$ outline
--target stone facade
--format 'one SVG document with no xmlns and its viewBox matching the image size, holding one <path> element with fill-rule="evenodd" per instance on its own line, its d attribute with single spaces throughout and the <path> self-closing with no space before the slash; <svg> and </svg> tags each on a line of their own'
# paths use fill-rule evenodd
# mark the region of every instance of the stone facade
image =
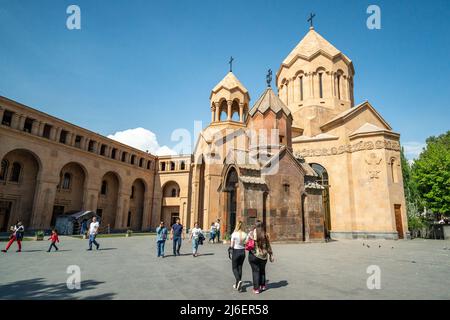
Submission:
<svg viewBox="0 0 450 320">
<path fill-rule="evenodd" d="M 96 211 L 102 218 L 102 226 L 114 229 L 150 230 L 163 221 L 170 225 L 177 216 L 189 229 L 197 221 L 205 230 L 217 219 L 221 219 L 222 233 L 230 233 L 238 219 L 250 226 L 258 219 L 265 221 L 272 238 L 276 240 L 323 241 L 327 234 L 334 238 L 376 237 L 394 239 L 407 236 L 407 225 L 400 160 L 399 136 L 368 101 L 355 106 L 353 93 L 354 69 L 352 61 L 312 28 L 282 63 L 276 75 L 277 95 L 269 86 L 251 107 L 249 92 L 233 73 L 229 72 L 212 90 L 210 96 L 211 123 L 200 133 L 192 155 L 158 157 L 114 141 L 6 98 L 0 96 L 0 157 L 2 164 L 0 175 L 0 227 L 2 232 L 17 219 L 22 219 L 28 229 L 50 228 L 58 215 L 83 210 Z"/>
</svg>

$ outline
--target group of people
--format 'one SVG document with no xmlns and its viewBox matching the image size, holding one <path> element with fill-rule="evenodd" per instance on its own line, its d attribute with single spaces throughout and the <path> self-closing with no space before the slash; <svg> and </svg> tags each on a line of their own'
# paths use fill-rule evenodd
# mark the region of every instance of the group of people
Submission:
<svg viewBox="0 0 450 320">
<path fill-rule="evenodd" d="M 17 242 L 18 248 L 17 252 L 22 252 L 22 242 L 24 235 L 25 230 L 22 222 L 18 220 L 15 225 L 10 228 L 11 234 L 8 242 L 4 250 L 0 250 L 4 253 L 6 253 L 14 242 Z M 100 244 L 96 240 L 100 225 L 96 218 L 97 217 L 93 217 L 88 229 L 89 235 L 89 246 L 88 251 L 92 250 L 93 243 L 98 251 Z M 57 230 L 53 229 L 49 238 L 48 238 L 51 242 L 47 252 L 50 252 L 53 248 L 57 251 L 60 249 L 55 245 L 60 242 Z"/>
<path fill-rule="evenodd" d="M 242 270 L 246 255 L 245 251 L 248 251 L 248 259 L 252 270 L 253 288 L 253 292 L 256 294 L 266 290 L 266 280 L 265 269 L 268 260 L 274 262 L 273 252 L 270 243 L 269 237 L 262 222 L 258 220 L 255 224 L 255 227 L 248 233 L 244 231 L 244 225 L 240 220 L 231 236 L 231 242 L 228 250 L 230 259 L 232 260 L 232 271 L 235 278 L 235 282 L 232 287 L 240 292 L 242 285 Z M 183 225 L 180 224 L 180 219 L 176 219 L 170 230 L 170 238 L 173 242 L 173 256 L 180 256 L 181 243 L 185 238 Z M 165 243 L 168 239 L 169 231 L 162 220 L 159 226 L 156 230 L 157 256 L 164 258 L 165 254 Z M 199 245 L 203 244 L 205 237 L 197 221 L 189 233 L 189 239 L 192 243 L 192 256 L 197 258 Z M 214 238 L 218 237 L 217 232 L 220 227 L 220 219 L 211 225 L 210 241 L 214 242 Z"/>
</svg>

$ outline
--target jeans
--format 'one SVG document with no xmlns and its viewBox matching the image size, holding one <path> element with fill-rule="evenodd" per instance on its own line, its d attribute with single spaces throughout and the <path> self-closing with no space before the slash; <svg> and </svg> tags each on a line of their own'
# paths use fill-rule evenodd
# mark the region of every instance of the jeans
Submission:
<svg viewBox="0 0 450 320">
<path fill-rule="evenodd" d="M 196 254 L 198 250 L 199 244 L 199 239 L 193 238 L 192 241 L 192 248 L 193 254 Z"/>
<path fill-rule="evenodd" d="M 220 242 L 220 231 L 216 231 L 217 242 Z"/>
<path fill-rule="evenodd" d="M 175 255 L 180 254 L 180 250 L 182 242 L 182 240 L 181 235 L 179 236 L 174 236 L 173 239 L 173 254 Z"/>
<path fill-rule="evenodd" d="M 58 251 L 58 247 L 56 246 L 56 242 L 51 242 L 50 246 L 48 250 L 48 252 L 50 252 L 52 248 L 53 246 L 57 252 Z"/>
<path fill-rule="evenodd" d="M 233 249 L 232 258 L 232 269 L 234 276 L 236 280 L 236 286 L 240 280 L 241 282 L 242 276 L 242 268 L 245 258 L 245 249 Z"/>
<path fill-rule="evenodd" d="M 89 247 L 90 251 L 92 248 L 92 244 L 96 245 L 96 246 L 98 250 L 99 245 L 96 241 L 96 235 L 94 234 L 90 234 L 89 237 Z"/>
<path fill-rule="evenodd" d="M 267 265 L 267 260 L 257 258 L 254 254 L 250 252 L 248 257 L 250 265 L 252 270 L 253 284 L 253 288 L 256 290 L 260 288 L 260 286 L 264 286 L 266 281 L 265 271 L 266 263 Z"/>
<path fill-rule="evenodd" d="M 216 238 L 216 233 L 214 232 L 210 232 L 210 237 L 209 241 L 210 241 L 214 242 L 215 236 Z"/>
<path fill-rule="evenodd" d="M 158 241 L 157 242 L 157 257 L 163 256 L 164 257 L 165 241 L 166 240 L 160 240 Z"/>
</svg>

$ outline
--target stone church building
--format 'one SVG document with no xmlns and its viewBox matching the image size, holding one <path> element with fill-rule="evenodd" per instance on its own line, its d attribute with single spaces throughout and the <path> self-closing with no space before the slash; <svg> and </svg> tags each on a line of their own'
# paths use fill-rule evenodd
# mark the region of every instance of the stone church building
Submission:
<svg viewBox="0 0 450 320">
<path fill-rule="evenodd" d="M 266 89 L 252 106 L 249 92 L 231 71 L 212 89 L 210 96 L 211 123 L 200 133 L 192 155 L 154 156 L 59 119 L 4 97 L 0 97 L 0 233 L 19 218 L 30 229 L 47 229 L 54 225 L 57 216 L 83 210 L 95 211 L 101 217 L 102 227 L 114 230 L 152 230 L 163 220 L 170 225 L 178 216 L 189 229 L 197 220 L 206 231 L 215 219 L 221 219 L 222 233 L 230 233 L 239 219 L 251 226 L 257 219 L 264 221 L 272 238 L 277 240 L 322 241 L 328 234 L 332 238 L 379 238 L 394 239 L 406 237 L 408 232 L 400 160 L 399 137 L 368 101 L 355 105 L 353 91 L 354 71 L 353 62 L 312 28 L 281 64 L 275 79 L 277 93 L 272 89 L 269 74 Z"/>
</svg>

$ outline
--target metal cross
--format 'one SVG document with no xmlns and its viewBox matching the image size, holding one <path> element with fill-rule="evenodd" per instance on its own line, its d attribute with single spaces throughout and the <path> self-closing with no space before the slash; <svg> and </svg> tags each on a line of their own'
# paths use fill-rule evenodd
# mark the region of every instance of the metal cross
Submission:
<svg viewBox="0 0 450 320">
<path fill-rule="evenodd" d="M 311 13 L 310 16 L 307 21 L 310 22 L 310 26 L 313 27 L 313 19 L 316 15 L 313 13 Z"/>
<path fill-rule="evenodd" d="M 232 66 L 234 59 L 231 55 L 229 62 L 230 66 L 230 72 L 232 72 Z"/>
<path fill-rule="evenodd" d="M 272 71 L 273 70 L 269 69 L 266 77 L 266 80 L 268 87 L 271 87 L 272 75 Z"/>
</svg>

